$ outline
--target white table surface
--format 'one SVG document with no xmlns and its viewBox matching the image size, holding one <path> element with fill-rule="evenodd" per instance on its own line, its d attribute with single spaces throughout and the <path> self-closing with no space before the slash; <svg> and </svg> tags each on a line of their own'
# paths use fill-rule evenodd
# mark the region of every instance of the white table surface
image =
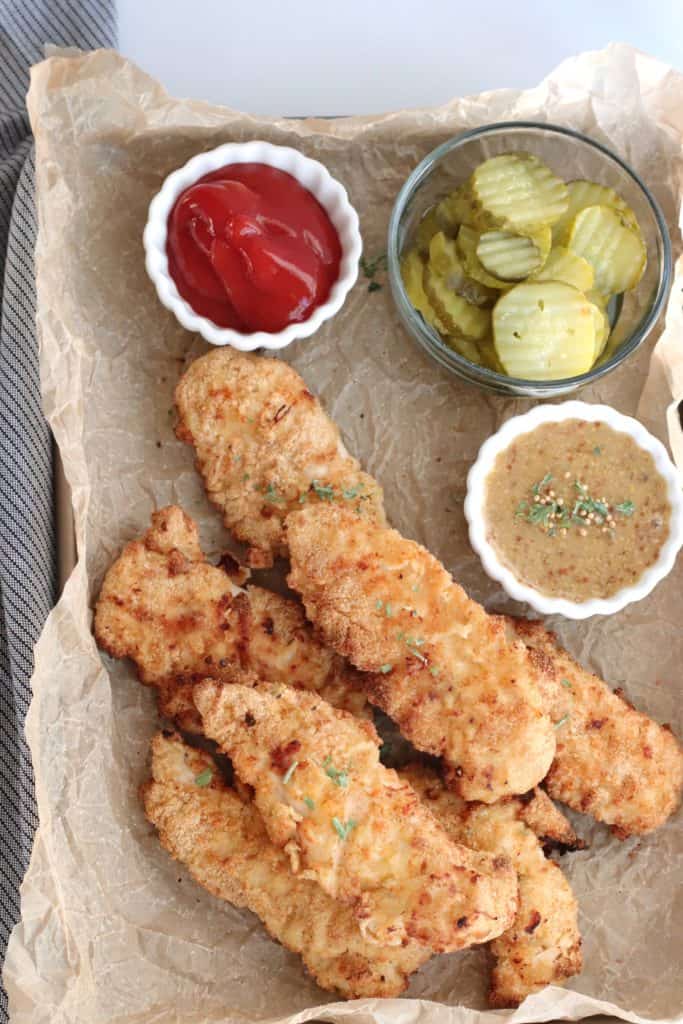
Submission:
<svg viewBox="0 0 683 1024">
<path fill-rule="evenodd" d="M 502 87 L 527 87 L 535 84 L 562 59 L 582 50 L 600 48 L 612 41 L 626 41 L 683 70 L 683 0 L 450 0 L 119 0 L 120 49 L 154 75 L 175 95 L 200 98 L 255 113 L 292 115 L 366 113 L 442 103 L 452 97 Z"/>
</svg>

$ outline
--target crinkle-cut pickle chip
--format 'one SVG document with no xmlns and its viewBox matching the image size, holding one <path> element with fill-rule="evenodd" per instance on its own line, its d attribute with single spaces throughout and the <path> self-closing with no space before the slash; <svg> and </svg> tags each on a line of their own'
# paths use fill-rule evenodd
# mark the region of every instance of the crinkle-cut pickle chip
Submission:
<svg viewBox="0 0 683 1024">
<path fill-rule="evenodd" d="M 498 291 L 510 288 L 512 282 L 502 280 L 490 274 L 483 268 L 476 252 L 479 239 L 479 233 L 467 225 L 461 225 L 456 240 L 456 245 L 461 257 L 467 273 L 471 278 L 488 288 Z"/>
<path fill-rule="evenodd" d="M 486 160 L 475 169 L 471 178 L 471 190 L 473 199 L 489 226 L 523 234 L 527 231 L 546 225 L 553 225 L 565 213 L 568 203 L 567 185 L 551 171 L 541 160 L 529 153 L 518 152 L 505 154 Z"/>
<path fill-rule="evenodd" d="M 608 311 L 607 310 L 610 299 L 610 296 L 604 294 L 595 287 L 591 287 L 590 289 L 579 289 L 584 291 L 587 299 L 594 304 L 604 312 Z"/>
<path fill-rule="evenodd" d="M 441 334 L 447 333 L 425 291 L 423 285 L 424 263 L 417 249 L 411 249 L 401 258 L 401 274 L 408 299 L 416 310 L 422 314 L 423 318 Z"/>
<path fill-rule="evenodd" d="M 454 235 L 461 224 L 475 225 L 476 219 L 476 212 L 469 188 L 469 182 L 465 182 L 439 202 L 436 207 L 436 215 L 440 224 L 448 229 Z"/>
<path fill-rule="evenodd" d="M 566 245 L 570 230 L 574 219 L 580 211 L 590 206 L 601 205 L 608 206 L 620 213 L 625 224 L 637 233 L 640 233 L 636 216 L 628 205 L 614 189 L 588 180 L 577 180 L 568 182 L 567 186 L 569 201 L 566 212 L 554 225 L 552 231 L 554 244 Z"/>
<path fill-rule="evenodd" d="M 591 308 L 594 320 L 595 334 L 595 339 L 594 362 L 600 357 L 605 350 L 610 333 L 610 325 L 609 320 L 606 314 L 598 305 L 591 303 Z"/>
<path fill-rule="evenodd" d="M 424 271 L 424 289 L 435 310 L 440 321 L 445 325 L 447 334 L 463 336 L 475 340 L 484 337 L 490 329 L 491 319 L 490 311 L 473 305 L 450 288 L 444 278 L 434 273 L 428 265 Z"/>
<path fill-rule="evenodd" d="M 579 291 L 569 285 L 558 282 L 534 282 L 517 285 L 499 300 L 493 310 L 493 326 L 495 349 L 506 373 L 511 376 L 529 380 L 559 380 L 587 372 L 593 364 L 595 351 L 595 321 L 592 306 Z"/>
<path fill-rule="evenodd" d="M 446 279 L 448 286 L 468 301 L 477 306 L 492 306 L 497 296 L 497 292 L 468 277 L 457 249 L 455 241 L 439 231 L 432 237 L 429 248 L 429 264 L 434 273 Z"/>
<path fill-rule="evenodd" d="M 453 335 L 447 335 L 444 339 L 445 344 L 470 362 L 480 366 L 483 361 L 477 342 L 459 335 L 451 334 Z"/>
<path fill-rule="evenodd" d="M 641 236 L 625 224 L 619 212 L 608 206 L 599 205 L 585 208 L 576 215 L 569 234 L 568 246 L 572 251 L 588 260 L 593 266 L 595 275 L 594 286 L 604 294 L 619 294 L 636 286 L 644 271 L 647 257 L 646 249 Z"/>
<path fill-rule="evenodd" d="M 429 252 L 430 243 L 434 235 L 441 230 L 436 208 L 433 207 L 424 215 L 417 228 L 415 239 L 415 243 L 420 254 L 426 258 Z"/>
<path fill-rule="evenodd" d="M 544 264 L 540 270 L 533 274 L 533 281 L 559 281 L 570 285 L 585 293 L 593 288 L 594 272 L 592 265 L 585 259 L 577 255 L 565 247 L 555 246 L 551 250 Z"/>
<path fill-rule="evenodd" d="M 550 228 L 546 227 L 524 236 L 505 231 L 492 231 L 481 233 L 477 245 L 476 254 L 484 270 L 498 279 L 514 282 L 523 280 L 542 266 L 550 250 L 551 236 Z"/>
</svg>

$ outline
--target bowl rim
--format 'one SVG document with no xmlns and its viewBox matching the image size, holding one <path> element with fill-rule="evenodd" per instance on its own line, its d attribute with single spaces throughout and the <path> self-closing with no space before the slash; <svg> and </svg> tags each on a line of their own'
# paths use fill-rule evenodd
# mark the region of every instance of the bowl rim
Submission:
<svg viewBox="0 0 683 1024">
<path fill-rule="evenodd" d="M 584 619 L 592 616 L 613 614 L 647 596 L 672 569 L 683 544 L 683 496 L 681 476 L 663 444 L 637 420 L 605 405 L 571 400 L 560 404 L 540 404 L 524 414 L 508 419 L 501 428 L 483 443 L 467 477 L 467 491 L 464 507 L 471 546 L 479 556 L 487 575 L 501 584 L 512 598 L 526 603 L 543 615 L 560 614 L 570 619 Z M 669 535 L 663 544 L 656 562 L 647 568 L 637 582 L 620 590 L 609 598 L 594 598 L 576 602 L 544 594 L 519 580 L 514 573 L 501 562 L 486 536 L 484 509 L 486 481 L 500 452 L 506 449 L 515 438 L 532 431 L 543 423 L 565 421 L 569 419 L 604 422 L 618 432 L 628 434 L 639 447 L 652 455 L 656 468 L 667 484 L 667 495 L 671 508 Z"/>
<path fill-rule="evenodd" d="M 346 189 L 320 162 L 306 156 L 295 149 L 255 139 L 244 142 L 229 142 L 196 154 L 166 177 L 150 203 L 143 238 L 146 270 L 154 285 L 160 301 L 186 329 L 200 334 L 205 340 L 216 346 L 229 345 L 241 351 L 252 351 L 260 347 L 278 351 L 298 339 L 309 337 L 326 321 L 338 312 L 357 279 L 362 248 L 358 214 L 350 202 Z M 314 309 L 306 320 L 290 324 L 279 332 L 258 331 L 247 333 L 216 325 L 213 321 L 196 313 L 187 301 L 181 297 L 169 272 L 166 248 L 168 216 L 179 194 L 206 174 L 230 164 L 251 162 L 265 164 L 287 172 L 312 194 L 324 208 L 337 232 L 342 250 L 339 272 L 326 301 Z"/>
<path fill-rule="evenodd" d="M 387 262 L 392 294 L 404 323 L 426 351 L 440 364 L 465 380 L 499 391 L 515 392 L 529 396 L 550 397 L 563 394 L 599 380 L 618 366 L 636 351 L 645 340 L 660 317 L 671 288 L 673 271 L 672 253 L 669 232 L 659 204 L 639 174 L 616 153 L 604 144 L 577 130 L 550 122 L 514 120 L 488 123 L 459 133 L 439 145 L 425 156 L 406 179 L 395 200 L 390 219 L 387 238 Z M 543 381 L 512 377 L 472 363 L 445 345 L 437 333 L 417 313 L 407 297 L 401 276 L 398 237 L 401 216 L 414 193 L 442 158 L 468 141 L 493 133 L 518 129 L 554 133 L 583 143 L 620 167 L 639 189 L 652 212 L 661 239 L 662 251 L 657 289 L 649 310 L 637 329 L 608 360 L 582 374 L 557 380 Z"/>
</svg>

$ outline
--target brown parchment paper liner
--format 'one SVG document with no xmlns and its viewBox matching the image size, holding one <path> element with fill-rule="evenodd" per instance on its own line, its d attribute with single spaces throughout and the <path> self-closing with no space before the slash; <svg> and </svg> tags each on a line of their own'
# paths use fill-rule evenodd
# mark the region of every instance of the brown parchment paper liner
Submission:
<svg viewBox="0 0 683 1024">
<path fill-rule="evenodd" d="M 206 549 L 215 554 L 227 541 L 216 516 L 207 505 L 188 449 L 172 436 L 172 390 L 185 363 L 205 348 L 160 307 L 144 271 L 141 238 L 148 203 L 166 174 L 197 152 L 225 141 L 258 138 L 293 145 L 322 160 L 346 186 L 359 212 L 367 256 L 382 252 L 392 202 L 405 177 L 424 154 L 453 133 L 488 121 L 539 118 L 577 127 L 616 149 L 641 173 L 662 203 L 678 253 L 683 124 L 683 76 L 620 44 L 567 61 L 536 88 L 455 100 L 440 109 L 329 121 L 267 120 L 168 96 L 157 83 L 115 53 L 59 54 L 35 67 L 28 101 L 37 147 L 39 235 L 37 257 L 43 398 L 71 486 L 79 561 L 39 641 L 27 733 L 34 759 L 40 826 L 23 892 L 23 919 L 12 935 L 5 968 L 14 1024 L 69 1024 L 347 1020 L 363 1024 L 479 1024 L 570 1019 L 606 1012 L 630 1021 L 677 1018 L 683 1003 L 680 977 L 683 919 L 680 892 L 683 840 L 680 816 L 651 837 L 621 843 L 583 818 L 577 823 L 592 848 L 563 859 L 580 902 L 586 967 L 567 989 L 548 989 L 515 1012 L 485 1013 L 486 954 L 482 949 L 436 958 L 416 976 L 404 1000 L 335 1003 L 303 975 L 298 959 L 270 941 L 255 918 L 209 897 L 161 850 L 138 805 L 137 787 L 145 776 L 148 741 L 157 724 L 152 694 L 137 683 L 129 666 L 101 660 L 91 636 L 91 606 L 104 572 L 125 541 L 146 529 L 153 508 L 175 500 L 199 521 Z M 486 435 L 526 404 L 484 394 L 444 375 L 400 329 L 387 287 L 370 294 L 361 278 L 341 313 L 313 338 L 285 351 L 339 423 L 350 447 L 385 487 L 388 512 L 399 529 L 429 546 L 472 594 L 492 608 L 513 610 L 500 588 L 485 578 L 467 543 L 462 510 L 466 471 Z M 568 647 L 651 714 L 682 731 L 680 679 L 683 659 L 683 563 L 647 600 L 610 619 L 557 625 Z M 683 397 L 681 274 L 643 398 L 654 339 L 626 366 L 581 396 L 639 414 L 660 437 L 674 424 L 673 401 Z"/>
</svg>

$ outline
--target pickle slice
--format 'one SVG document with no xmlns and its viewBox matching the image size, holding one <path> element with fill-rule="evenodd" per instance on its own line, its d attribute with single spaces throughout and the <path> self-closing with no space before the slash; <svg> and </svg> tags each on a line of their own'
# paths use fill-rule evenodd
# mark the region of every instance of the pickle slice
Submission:
<svg viewBox="0 0 683 1024">
<path fill-rule="evenodd" d="M 429 265 L 425 267 L 423 279 L 424 289 L 440 321 L 445 325 L 447 335 L 457 335 L 476 340 L 485 336 L 490 328 L 491 320 L 490 311 L 473 305 L 448 286 L 446 279 L 435 273 Z"/>
<path fill-rule="evenodd" d="M 509 289 L 511 281 L 505 281 L 490 274 L 483 267 L 477 255 L 477 247 L 480 237 L 477 231 L 467 225 L 461 225 L 456 240 L 456 245 L 467 273 L 471 278 L 490 289 L 498 290 Z"/>
<path fill-rule="evenodd" d="M 480 235 L 476 250 L 476 254 L 484 270 L 500 280 L 515 281 L 523 280 L 542 266 L 550 248 L 551 234 L 549 227 L 545 227 L 529 235 L 520 235 L 504 231 L 485 232 Z"/>
<path fill-rule="evenodd" d="M 628 205 L 614 189 L 588 180 L 575 180 L 567 184 L 569 203 L 566 211 L 553 227 L 553 244 L 559 244 L 566 245 L 574 218 L 582 210 L 590 206 L 601 205 L 610 207 L 620 213 L 625 224 L 638 234 L 640 233 L 638 223 L 634 213 Z"/>
<path fill-rule="evenodd" d="M 472 196 L 488 226 L 522 234 L 542 226 L 555 224 L 565 212 L 568 204 L 567 186 L 539 158 L 527 153 L 509 153 L 486 160 L 476 168 L 471 177 L 471 188 Z"/>
<path fill-rule="evenodd" d="M 418 226 L 415 236 L 415 244 L 420 254 L 426 258 L 428 256 L 430 243 L 433 236 L 440 231 L 440 226 L 436 208 L 433 207 L 425 213 Z"/>
<path fill-rule="evenodd" d="M 542 268 L 533 275 L 533 281 L 545 281 L 552 280 L 566 283 L 586 293 L 593 287 L 594 273 L 592 265 L 586 260 L 565 247 L 555 246 L 551 250 Z"/>
<path fill-rule="evenodd" d="M 592 306 L 578 290 L 562 282 L 534 282 L 517 285 L 499 299 L 493 311 L 493 327 L 495 348 L 505 372 L 512 376 L 530 380 L 556 380 L 579 375 L 589 370 L 593 363 L 595 350 L 595 321 Z"/>
<path fill-rule="evenodd" d="M 573 221 L 568 240 L 568 246 L 574 253 L 587 259 L 593 266 L 595 275 L 594 286 L 605 295 L 618 294 L 636 286 L 644 271 L 647 257 L 645 246 L 641 236 L 625 224 L 620 213 L 608 206 L 600 205 L 585 208 L 578 213 Z"/>
<path fill-rule="evenodd" d="M 594 304 L 606 314 L 610 298 L 610 296 L 605 295 L 596 288 L 594 287 L 588 289 L 583 289 L 587 299 Z"/>
<path fill-rule="evenodd" d="M 482 358 L 477 343 L 471 339 L 455 334 L 447 335 L 444 339 L 445 344 L 470 362 L 478 365 L 482 365 Z"/>
<path fill-rule="evenodd" d="M 607 314 L 595 304 L 591 303 L 591 308 L 594 320 L 595 338 L 594 362 L 600 357 L 605 350 L 610 333 L 610 326 Z"/>
<path fill-rule="evenodd" d="M 497 292 L 468 277 L 457 249 L 455 241 L 449 238 L 442 232 L 437 232 L 431 239 L 429 250 L 429 264 L 434 273 L 445 278 L 448 286 L 468 301 L 477 306 L 492 306 L 497 296 Z"/>
<path fill-rule="evenodd" d="M 445 327 L 439 318 L 424 290 L 423 283 L 424 263 L 416 249 L 411 249 L 401 258 L 401 273 L 406 293 L 411 303 L 417 311 L 421 313 L 425 321 L 435 328 L 441 334 L 447 333 Z"/>
<path fill-rule="evenodd" d="M 489 337 L 477 342 L 480 355 L 481 364 L 489 369 L 502 374 L 506 374 L 495 349 L 493 340 Z"/>
<path fill-rule="evenodd" d="M 461 224 L 475 225 L 476 213 L 469 186 L 469 182 L 465 182 L 439 202 L 436 208 L 436 214 L 439 221 L 452 235 L 456 233 Z"/>
</svg>

